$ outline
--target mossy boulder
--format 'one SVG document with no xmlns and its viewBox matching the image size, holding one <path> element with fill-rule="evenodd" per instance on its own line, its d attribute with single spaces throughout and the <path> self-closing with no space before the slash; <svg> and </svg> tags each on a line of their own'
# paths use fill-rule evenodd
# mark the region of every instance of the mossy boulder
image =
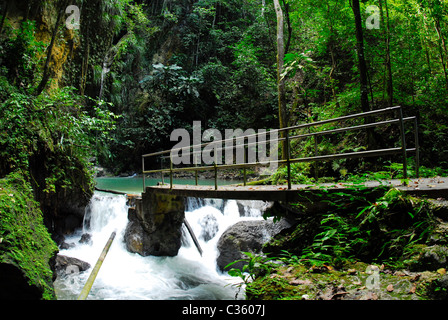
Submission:
<svg viewBox="0 0 448 320">
<path fill-rule="evenodd" d="M 34 200 L 31 186 L 24 176 L 18 173 L 14 173 L 0 180 L 0 280 L 1 284 L 0 291 L 0 299 L 55 299 L 53 284 L 54 274 L 52 269 L 58 249 L 44 225 L 42 212 L 38 203 Z"/>
</svg>

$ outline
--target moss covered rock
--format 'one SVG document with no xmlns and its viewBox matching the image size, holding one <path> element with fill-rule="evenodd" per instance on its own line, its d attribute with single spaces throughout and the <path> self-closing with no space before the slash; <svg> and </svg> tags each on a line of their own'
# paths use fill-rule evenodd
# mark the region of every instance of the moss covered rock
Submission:
<svg viewBox="0 0 448 320">
<path fill-rule="evenodd" d="M 53 272 L 51 267 L 54 263 L 55 256 L 58 249 L 44 225 L 42 213 L 39 204 L 34 200 L 31 186 L 21 174 L 14 173 L 0 180 L 0 280 L 2 284 L 0 290 L 0 299 L 55 299 L 53 284 Z"/>
</svg>

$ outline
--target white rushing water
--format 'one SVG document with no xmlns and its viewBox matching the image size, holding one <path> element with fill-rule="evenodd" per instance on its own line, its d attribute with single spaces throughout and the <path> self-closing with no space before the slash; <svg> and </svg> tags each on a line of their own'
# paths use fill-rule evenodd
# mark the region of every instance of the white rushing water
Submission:
<svg viewBox="0 0 448 320">
<path fill-rule="evenodd" d="M 239 290 L 235 285 L 239 281 L 217 270 L 216 259 L 218 254 L 217 243 L 223 232 L 230 226 L 242 220 L 262 219 L 260 210 L 245 207 L 244 217 L 240 215 L 236 201 L 208 200 L 187 199 L 186 218 L 197 236 L 203 251 L 201 258 L 184 226 L 182 245 L 177 257 L 144 257 L 127 251 L 123 239 L 126 226 L 128 221 L 126 200 L 125 196 L 113 196 L 96 193 L 92 199 L 86 214 L 86 219 L 90 219 L 90 233 L 92 237 L 92 244 L 79 244 L 80 237 L 85 230 L 81 230 L 67 239 L 66 243 L 73 243 L 74 247 L 60 251 L 60 254 L 77 258 L 90 263 L 91 268 L 84 272 L 60 276 L 55 282 L 55 288 L 58 299 L 76 299 L 83 287 L 112 232 L 116 230 L 117 234 L 87 299 L 104 300 L 135 300 L 139 299 L 162 300 L 179 299 L 183 300 L 216 299 L 225 300 L 234 299 Z M 238 298 L 243 298 L 243 292 L 239 292 Z"/>
</svg>

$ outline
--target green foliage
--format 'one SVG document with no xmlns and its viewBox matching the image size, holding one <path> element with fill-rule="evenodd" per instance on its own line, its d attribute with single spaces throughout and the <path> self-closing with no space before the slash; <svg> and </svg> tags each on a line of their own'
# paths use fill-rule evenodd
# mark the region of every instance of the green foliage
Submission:
<svg viewBox="0 0 448 320">
<path fill-rule="evenodd" d="M 1 173 L 5 174 L 19 169 L 24 170 L 28 169 L 30 157 L 44 153 L 47 166 L 46 170 L 49 174 L 45 179 L 45 186 L 41 186 L 46 193 L 55 193 L 56 184 L 63 188 L 76 186 L 76 178 L 68 175 L 75 163 L 81 163 L 81 167 L 88 168 L 87 158 L 96 155 L 102 143 L 109 139 L 108 133 L 114 126 L 115 117 L 102 103 L 94 104 L 89 108 L 82 105 L 86 103 L 83 98 L 74 94 L 73 89 L 69 87 L 36 97 L 17 92 L 13 92 L 7 99 L 0 104 L 0 111 L 3 116 L 0 121 L 0 143 L 1 147 L 0 156 L 2 160 Z"/>
<path fill-rule="evenodd" d="M 226 269 L 237 263 L 242 262 L 244 263 L 242 269 L 233 268 L 228 271 L 228 274 L 233 277 L 238 277 L 243 281 L 235 286 L 240 287 L 246 285 L 255 280 L 257 276 L 269 274 L 273 270 L 274 266 L 271 261 L 272 259 L 260 254 L 256 254 L 249 252 L 241 252 L 248 257 L 247 258 L 235 261 L 227 265 L 225 268 Z"/>
<path fill-rule="evenodd" d="M 382 262 L 389 263 L 394 267 L 401 267 L 404 262 L 402 258 L 403 254 L 417 245 L 426 243 L 433 227 L 434 221 L 429 207 L 426 201 L 406 195 L 397 189 L 386 188 L 383 195 L 372 202 L 366 200 L 366 190 L 345 192 L 329 193 L 324 196 L 329 206 L 326 213 L 314 215 L 300 221 L 295 230 L 288 235 L 283 242 L 276 240 L 278 248 L 275 253 L 284 261 L 290 264 L 303 264 L 311 266 L 331 265 L 338 268 L 348 261 Z M 271 248 L 277 247 L 267 246 L 266 253 Z"/>
<path fill-rule="evenodd" d="M 236 277 L 240 277 L 246 285 L 249 282 L 254 280 L 257 274 L 264 274 L 269 273 L 273 266 L 269 263 L 272 259 L 267 257 L 263 255 L 256 254 L 249 252 L 241 252 L 248 257 L 247 258 L 235 261 L 227 265 L 225 268 L 226 269 L 237 263 L 242 262 L 244 263 L 242 269 L 233 268 L 228 271 L 229 275 Z"/>
<path fill-rule="evenodd" d="M 295 163 L 291 164 L 291 176 L 293 184 L 310 184 L 315 183 L 315 179 L 309 177 L 311 164 L 309 163 L 299 162 L 301 163 Z M 272 184 L 283 184 L 287 183 L 287 177 L 288 179 L 287 170 L 287 166 L 282 166 L 272 175 L 270 179 Z"/>
<path fill-rule="evenodd" d="M 19 267 L 24 273 L 30 284 L 39 288 L 42 292 L 42 299 L 54 299 L 55 297 L 52 281 L 53 274 L 48 263 L 58 251 L 56 244 L 52 241 L 50 235 L 44 226 L 42 213 L 40 209 L 40 205 L 34 200 L 33 191 L 30 184 L 20 171 L 18 171 L 0 180 L 0 263 L 8 263 Z"/>
<path fill-rule="evenodd" d="M 39 80 L 37 76 L 41 68 L 39 57 L 44 53 L 45 45 L 42 41 L 38 41 L 35 36 L 36 30 L 36 22 L 27 20 L 21 23 L 21 27 L 16 30 L 12 29 L 7 36 L 0 40 L 0 56 L 3 57 L 1 64 L 0 76 L 5 76 L 11 84 L 15 85 L 20 90 L 26 92 L 33 92 Z"/>
</svg>

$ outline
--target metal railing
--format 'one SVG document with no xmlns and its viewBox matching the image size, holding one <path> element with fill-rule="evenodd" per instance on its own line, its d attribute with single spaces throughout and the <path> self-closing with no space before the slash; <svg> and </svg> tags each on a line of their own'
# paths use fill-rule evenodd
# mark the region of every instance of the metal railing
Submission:
<svg viewBox="0 0 448 320">
<path fill-rule="evenodd" d="M 289 127 L 281 129 L 271 130 L 271 132 L 279 133 L 283 136 L 277 139 L 277 143 L 282 142 L 286 148 L 286 159 L 275 160 L 277 165 L 286 165 L 287 169 L 287 175 L 288 189 L 292 189 L 291 168 L 291 164 L 302 162 L 313 162 L 343 159 L 374 157 L 402 154 L 403 164 L 403 178 L 407 180 L 407 154 L 415 151 L 415 164 L 416 176 L 419 177 L 419 156 L 418 123 L 416 117 L 403 117 L 402 107 L 398 106 L 373 111 L 349 115 L 331 119 Z M 250 138 L 259 138 L 260 133 L 256 134 L 248 135 L 185 147 L 168 150 L 142 155 L 143 190 L 146 190 L 145 181 L 146 174 L 161 174 L 162 182 L 164 185 L 164 174 L 169 174 L 170 184 L 170 189 L 173 189 L 173 174 L 177 172 L 195 172 L 195 184 L 198 185 L 198 171 L 214 171 L 215 190 L 218 190 L 218 170 L 231 169 L 239 168 L 243 170 L 243 180 L 245 186 L 247 181 L 246 176 L 246 169 L 250 167 L 261 166 L 266 166 L 266 162 L 248 162 L 246 154 L 249 147 L 253 147 L 254 143 L 250 143 Z M 318 155 L 318 143 L 317 138 L 321 136 L 357 130 L 373 128 L 391 124 L 398 124 L 400 131 L 400 147 L 344 153 L 325 155 Z M 231 141 L 235 141 L 243 141 L 243 145 L 232 144 L 231 148 L 227 146 L 219 148 L 221 150 L 232 148 L 245 148 L 245 152 L 244 163 L 228 164 L 219 164 L 215 153 L 215 159 L 213 165 L 174 168 L 172 157 L 174 152 L 184 151 L 188 150 L 187 154 L 193 155 L 197 153 L 202 153 L 202 148 L 214 144 L 219 145 Z M 383 114 L 397 113 L 396 118 L 381 121 L 362 124 L 321 131 L 311 132 L 310 128 L 321 126 L 326 124 L 360 118 L 370 119 L 374 116 L 383 115 Z M 291 142 L 292 140 L 314 137 L 314 156 L 299 158 L 291 158 Z M 170 167 L 153 170 L 145 170 L 145 159 L 160 156 L 164 159 L 170 159 Z M 405 122 L 413 122 L 414 130 L 414 148 L 407 148 L 405 126 Z M 291 135 L 292 132 L 308 128 L 308 133 Z"/>
</svg>

